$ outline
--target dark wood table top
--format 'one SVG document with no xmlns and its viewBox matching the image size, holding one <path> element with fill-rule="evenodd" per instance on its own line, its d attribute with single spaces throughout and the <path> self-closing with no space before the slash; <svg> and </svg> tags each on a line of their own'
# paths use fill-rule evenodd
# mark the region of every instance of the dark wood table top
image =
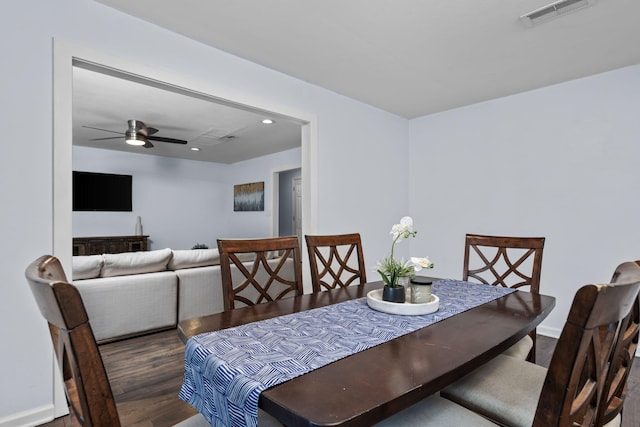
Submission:
<svg viewBox="0 0 640 427">
<path fill-rule="evenodd" d="M 517 291 L 419 330 L 350 356 L 261 392 L 259 406 L 289 427 L 302 426 L 354 426 L 371 425 L 435 393 L 507 349 L 534 329 L 551 311 L 555 305 L 555 298 L 521 291 Z M 180 322 L 177 330 L 183 342 L 195 335 L 332 304 L 365 296 L 370 290 L 382 288 L 383 282 L 373 282 L 367 284 L 321 292 L 233 310 Z"/>
</svg>

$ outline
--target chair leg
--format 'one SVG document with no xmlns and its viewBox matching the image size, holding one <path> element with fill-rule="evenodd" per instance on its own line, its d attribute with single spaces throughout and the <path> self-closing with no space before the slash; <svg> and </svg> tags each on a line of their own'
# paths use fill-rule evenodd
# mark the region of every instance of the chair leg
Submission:
<svg viewBox="0 0 640 427">
<path fill-rule="evenodd" d="M 536 331 L 534 330 L 530 335 L 532 339 L 533 343 L 532 349 L 531 350 L 527 358 L 527 361 L 535 364 L 536 362 L 536 347 L 537 349 L 536 342 Z"/>
</svg>

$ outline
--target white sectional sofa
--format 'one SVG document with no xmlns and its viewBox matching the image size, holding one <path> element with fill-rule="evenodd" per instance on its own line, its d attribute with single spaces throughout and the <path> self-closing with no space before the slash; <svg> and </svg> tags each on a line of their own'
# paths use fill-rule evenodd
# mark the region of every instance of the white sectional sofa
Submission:
<svg viewBox="0 0 640 427">
<path fill-rule="evenodd" d="M 174 327 L 182 320 L 224 311 L 218 249 L 179 250 L 163 249 L 151 251 L 73 257 L 72 281 L 81 293 L 97 342 L 105 342 Z"/>
</svg>

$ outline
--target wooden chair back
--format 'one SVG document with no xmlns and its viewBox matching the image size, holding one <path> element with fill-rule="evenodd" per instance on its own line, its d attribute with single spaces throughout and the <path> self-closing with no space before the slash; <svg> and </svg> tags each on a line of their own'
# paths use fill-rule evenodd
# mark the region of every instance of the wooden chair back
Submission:
<svg viewBox="0 0 640 427">
<path fill-rule="evenodd" d="M 58 259 L 52 256 L 43 256 L 31 263 L 26 270 L 26 277 L 41 313 L 48 323 L 51 337 L 59 367 L 62 373 L 72 424 L 81 426 L 106 427 L 121 426 L 112 392 L 108 379 L 82 299 L 77 289 L 67 281 L 64 271 Z"/>
<path fill-rule="evenodd" d="M 539 400 L 533 426 L 538 427 L 569 426 L 597 426 L 600 407 L 607 405 L 606 388 L 612 362 L 616 358 L 627 328 L 625 321 L 634 310 L 640 289 L 640 275 L 631 281 L 609 285 L 588 285 L 579 289 L 575 296 L 566 322 L 554 351 Z"/>
<path fill-rule="evenodd" d="M 618 414 L 622 415 L 623 406 L 627 395 L 627 382 L 638 346 L 640 318 L 640 295 L 636 299 L 632 309 L 621 325 L 623 332 L 616 343 L 611 361 L 611 367 L 604 386 L 603 395 L 605 402 L 600 408 L 596 425 L 605 425 L 613 420 Z M 640 281 L 640 260 L 633 263 L 623 263 L 615 271 L 611 280 L 611 284 Z"/>
<path fill-rule="evenodd" d="M 248 306 L 295 296 L 302 295 L 303 291 L 299 242 L 296 236 L 259 239 L 225 240 L 218 239 L 217 243 L 219 249 L 224 303 L 225 311 L 236 308 L 237 302 Z"/>
<path fill-rule="evenodd" d="M 465 244 L 463 280 L 468 280 L 472 278 L 486 284 L 514 288 L 528 287 L 530 292 L 539 293 L 539 289 L 543 251 L 545 238 L 541 237 L 528 238 L 516 237 L 487 236 L 471 234 L 467 234 Z"/>
<path fill-rule="evenodd" d="M 360 284 L 366 283 L 366 274 L 363 254 L 360 233 L 351 234 L 315 236 L 305 235 L 311 271 L 312 287 L 314 292 L 348 286 L 356 282 Z"/>
<path fill-rule="evenodd" d="M 517 288 L 527 287 L 530 292 L 539 294 L 543 250 L 545 241 L 544 237 L 510 237 L 467 234 L 465 238 L 465 245 L 463 275 L 462 280 L 474 279 L 482 283 L 498 286 Z M 535 364 L 537 332 L 535 328 L 529 335 L 534 343 L 527 360 Z"/>
</svg>

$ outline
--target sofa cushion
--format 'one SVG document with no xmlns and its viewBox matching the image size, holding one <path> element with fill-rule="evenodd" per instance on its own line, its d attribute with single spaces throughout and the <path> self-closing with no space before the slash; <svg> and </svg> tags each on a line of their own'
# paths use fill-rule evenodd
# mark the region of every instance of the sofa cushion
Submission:
<svg viewBox="0 0 640 427">
<path fill-rule="evenodd" d="M 87 256 L 72 256 L 72 280 L 77 280 L 95 278 L 99 277 L 104 263 L 103 255 L 91 255 Z"/>
<path fill-rule="evenodd" d="M 142 332 L 175 326 L 177 317 L 177 278 L 175 272 L 166 271 L 154 273 L 82 280 L 74 283 L 80 293 L 88 315 L 96 340 L 100 341 Z"/>
<path fill-rule="evenodd" d="M 161 250 L 132 252 L 116 254 L 104 254 L 104 265 L 102 269 L 100 277 L 107 277 L 157 272 L 166 270 L 172 255 L 171 249 L 167 248 Z"/>
<path fill-rule="evenodd" d="M 173 255 L 168 265 L 168 270 L 175 270 L 206 266 L 219 265 L 220 259 L 218 249 L 193 249 L 189 250 L 174 250 Z"/>
<path fill-rule="evenodd" d="M 178 279 L 178 321 L 194 318 L 224 311 L 224 302 L 222 292 L 220 265 L 195 268 L 183 269 L 176 270 L 175 273 Z"/>
</svg>

